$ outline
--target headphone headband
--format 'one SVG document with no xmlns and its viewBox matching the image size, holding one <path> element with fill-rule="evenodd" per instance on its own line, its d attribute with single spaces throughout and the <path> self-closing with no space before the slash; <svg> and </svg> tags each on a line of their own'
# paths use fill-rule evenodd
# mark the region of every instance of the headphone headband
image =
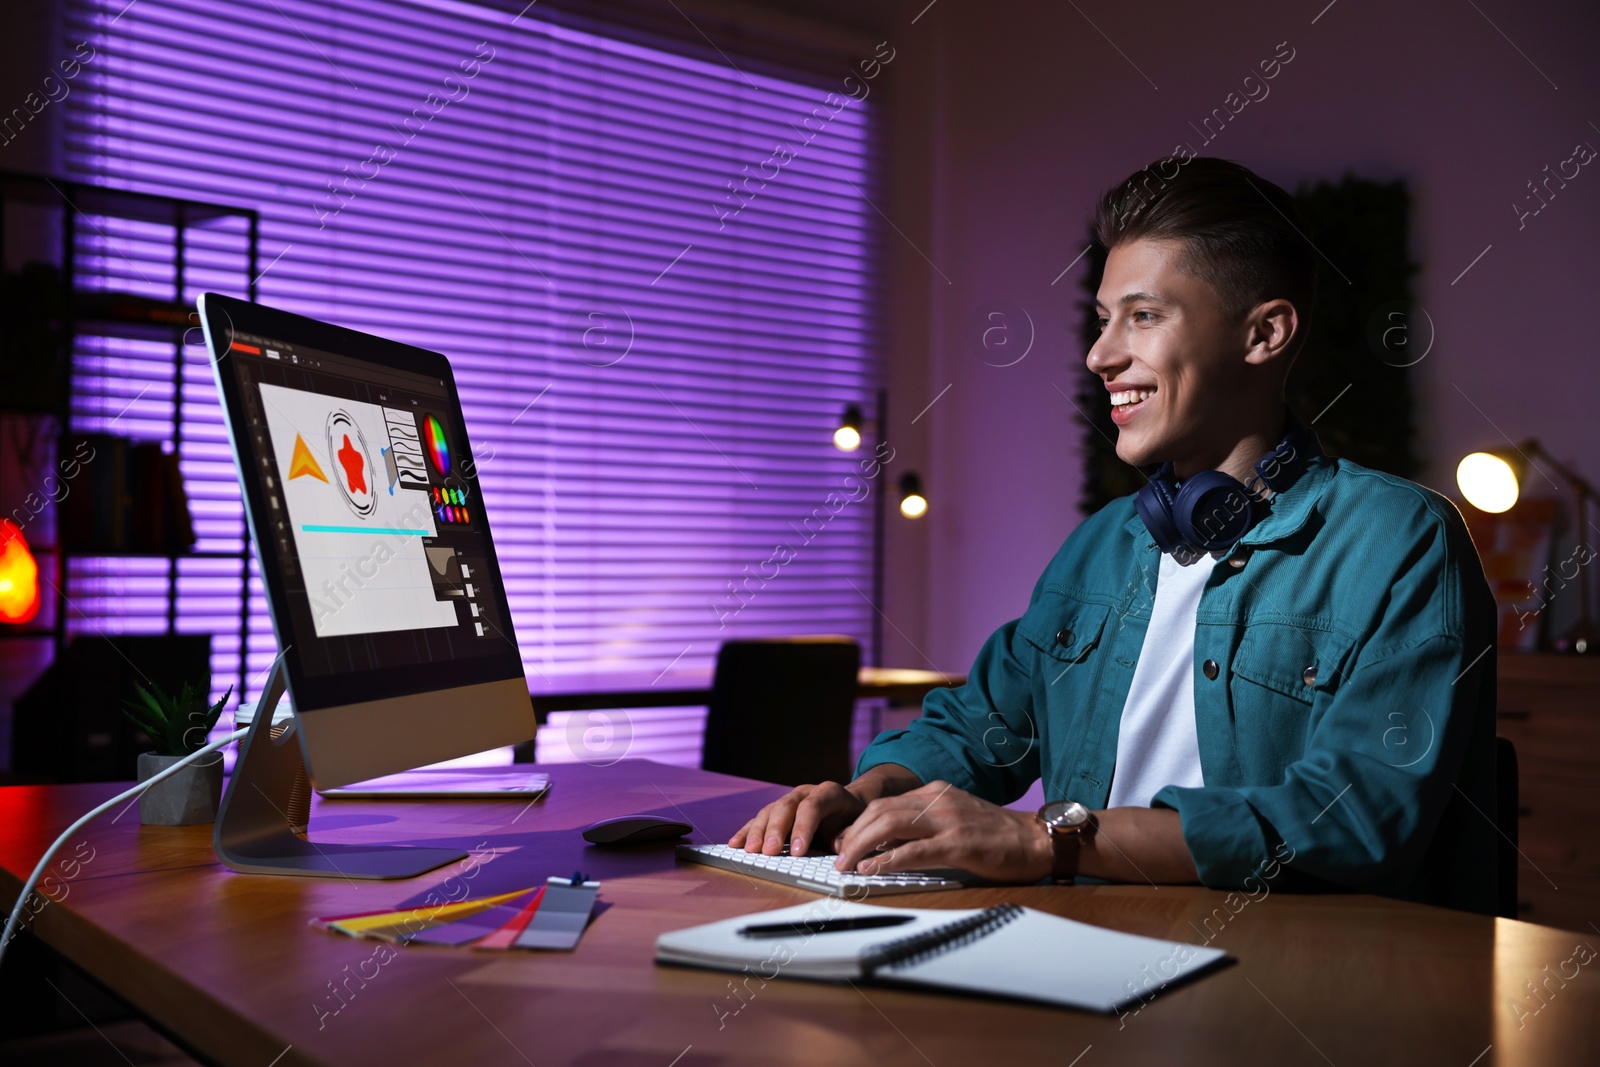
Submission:
<svg viewBox="0 0 1600 1067">
<path fill-rule="evenodd" d="M 1256 462 L 1251 480 L 1243 484 L 1221 471 L 1198 472 L 1178 485 L 1173 462 L 1165 462 L 1135 496 L 1135 509 L 1161 550 L 1182 558 L 1231 548 L 1254 525 L 1256 517 L 1251 503 L 1268 499 L 1268 494 L 1280 492 L 1291 484 L 1308 449 L 1308 436 L 1294 423 L 1276 447 Z"/>
</svg>

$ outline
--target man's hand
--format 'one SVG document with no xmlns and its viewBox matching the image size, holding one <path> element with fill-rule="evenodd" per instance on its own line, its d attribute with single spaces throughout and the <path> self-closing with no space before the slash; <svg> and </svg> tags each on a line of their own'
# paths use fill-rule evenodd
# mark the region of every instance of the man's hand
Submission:
<svg viewBox="0 0 1600 1067">
<path fill-rule="evenodd" d="M 837 835 L 867 808 L 867 801 L 847 787 L 833 781 L 814 785 L 802 785 L 762 808 L 756 816 L 730 838 L 728 846 L 766 855 L 778 855 L 787 842 L 791 855 L 802 856 L 820 835 L 825 844 L 823 851 L 828 851 Z"/>
<path fill-rule="evenodd" d="M 799 786 L 786 795 L 767 805 L 729 840 L 729 847 L 744 848 L 747 852 L 777 855 L 787 842 L 791 855 L 805 856 L 815 843 L 821 842 L 820 853 L 838 852 L 837 840 L 846 826 L 860 815 L 873 799 L 907 792 L 923 784 L 912 772 L 898 764 L 880 764 L 869 769 L 847 786 L 832 782 Z"/>
<path fill-rule="evenodd" d="M 1005 809 L 937 780 L 897 796 L 873 800 L 842 835 L 836 869 L 870 874 L 953 866 L 996 881 L 1035 882 L 1049 875 L 1055 862 L 1051 840 L 1032 814 Z M 880 849 L 887 850 L 878 856 L 869 855 Z"/>
</svg>

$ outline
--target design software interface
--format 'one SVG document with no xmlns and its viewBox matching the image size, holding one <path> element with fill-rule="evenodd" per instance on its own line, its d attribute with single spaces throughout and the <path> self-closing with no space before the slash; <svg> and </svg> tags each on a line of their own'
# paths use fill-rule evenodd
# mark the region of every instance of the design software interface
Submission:
<svg viewBox="0 0 1600 1067">
<path fill-rule="evenodd" d="M 267 508 L 256 534 L 269 541 L 280 566 L 294 633 L 279 637 L 297 644 L 304 673 L 318 675 L 436 663 L 445 671 L 459 660 L 501 653 L 505 647 L 500 592 L 484 585 L 497 570 L 488 566 L 489 541 L 457 418 L 459 412 L 442 380 L 258 336 L 237 334 L 228 355 L 239 384 Z"/>
</svg>

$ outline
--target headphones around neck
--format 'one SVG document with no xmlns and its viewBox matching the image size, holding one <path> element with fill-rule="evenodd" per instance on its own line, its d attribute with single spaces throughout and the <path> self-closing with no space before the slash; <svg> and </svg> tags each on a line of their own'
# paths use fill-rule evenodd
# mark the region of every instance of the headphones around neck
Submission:
<svg viewBox="0 0 1600 1067">
<path fill-rule="evenodd" d="M 1222 472 L 1213 470 L 1200 472 L 1177 484 L 1172 461 L 1164 463 L 1135 496 L 1135 509 L 1160 549 L 1179 558 L 1198 558 L 1202 552 L 1217 552 L 1233 547 L 1257 521 L 1252 502 L 1262 498 L 1262 487 L 1275 493 L 1287 487 L 1307 449 L 1305 435 L 1295 428 L 1271 451 L 1254 464 L 1255 476 L 1247 485 Z"/>
</svg>

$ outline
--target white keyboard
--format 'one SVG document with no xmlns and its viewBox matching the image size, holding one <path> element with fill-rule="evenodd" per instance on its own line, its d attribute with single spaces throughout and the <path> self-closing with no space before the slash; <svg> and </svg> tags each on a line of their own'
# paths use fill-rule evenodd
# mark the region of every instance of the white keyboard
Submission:
<svg viewBox="0 0 1600 1067">
<path fill-rule="evenodd" d="M 833 866 L 836 856 L 831 854 L 793 857 L 786 853 L 775 856 L 755 854 L 721 844 L 685 845 L 676 848 L 677 859 L 708 865 L 819 893 L 857 900 L 865 896 L 958 889 L 966 884 L 960 871 L 915 871 L 868 875 L 835 871 Z"/>
</svg>

